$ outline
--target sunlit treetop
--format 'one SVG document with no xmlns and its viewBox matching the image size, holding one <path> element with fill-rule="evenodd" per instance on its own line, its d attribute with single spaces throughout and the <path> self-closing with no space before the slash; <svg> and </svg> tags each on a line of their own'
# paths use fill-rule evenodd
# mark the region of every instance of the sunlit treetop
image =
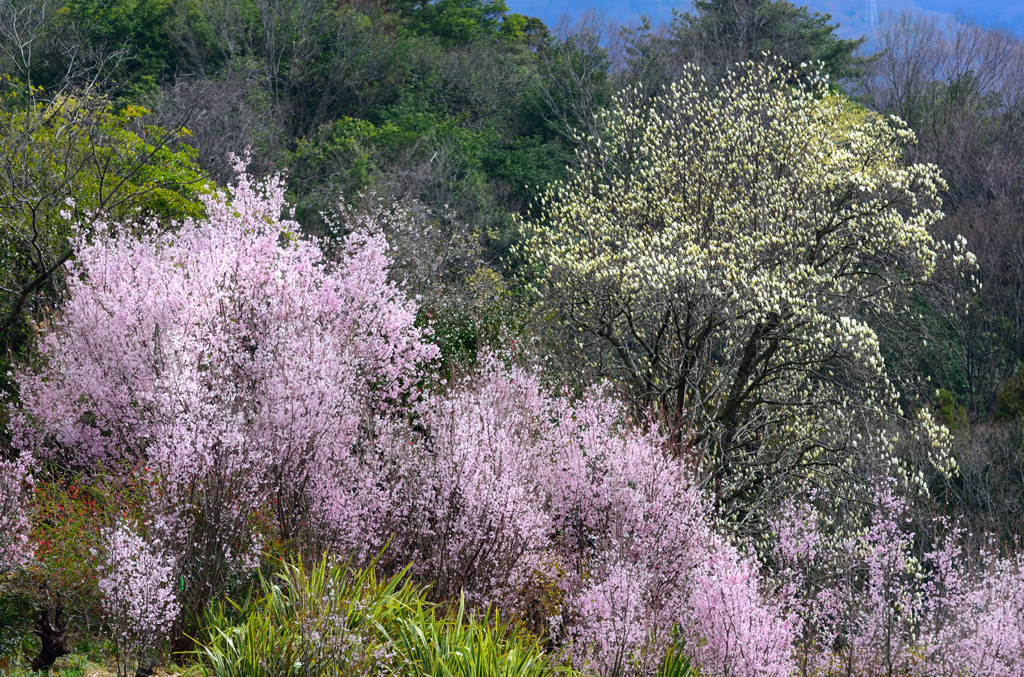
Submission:
<svg viewBox="0 0 1024 677">
<path fill-rule="evenodd" d="M 824 482 L 859 465 L 888 468 L 893 459 L 893 419 L 903 417 L 899 394 L 888 378 L 877 337 L 865 318 L 897 311 L 897 294 L 931 276 L 938 265 L 972 267 L 974 260 L 962 241 L 949 245 L 933 240 L 927 229 L 942 217 L 939 191 L 944 184 L 935 165 L 903 163 L 903 148 L 915 138 L 901 121 L 864 112 L 829 90 L 827 78 L 814 77 L 807 88 L 790 87 L 794 72 L 778 60 L 738 65 L 713 87 L 695 66 L 651 102 L 628 90 L 598 119 L 599 134 L 582 139 L 576 165 L 565 182 L 551 186 L 541 200 L 542 220 L 529 225 L 524 254 L 536 264 L 546 294 L 596 370 L 625 377 L 641 406 L 657 408 L 678 426 L 678 445 L 694 449 L 706 465 L 719 503 L 732 506 L 765 498 L 781 480 Z M 935 442 L 934 463 L 947 471 L 954 467 L 941 442 L 947 434 L 923 412 L 916 429 Z"/>
</svg>

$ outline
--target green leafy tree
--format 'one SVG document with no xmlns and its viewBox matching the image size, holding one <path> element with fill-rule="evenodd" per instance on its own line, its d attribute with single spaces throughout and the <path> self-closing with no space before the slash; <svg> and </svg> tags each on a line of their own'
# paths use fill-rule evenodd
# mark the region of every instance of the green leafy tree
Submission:
<svg viewBox="0 0 1024 677">
<path fill-rule="evenodd" d="M 499 33 L 508 13 L 508 7 L 503 0 L 401 0 L 394 5 L 404 14 L 411 19 L 411 25 L 414 30 L 435 35 L 446 45 L 466 44 L 490 35 L 495 35 Z M 526 28 L 514 19 L 507 29 L 513 33 L 519 28 Z"/>
<path fill-rule="evenodd" d="M 127 49 L 131 58 L 124 63 L 126 72 L 155 76 L 173 69 L 176 64 L 171 35 L 168 29 L 173 10 L 173 0 L 66 0 L 62 15 L 63 19 L 81 30 L 84 41 L 94 47 L 107 50 Z"/>
<path fill-rule="evenodd" d="M 864 62 L 854 55 L 865 39 L 848 40 L 837 37 L 829 14 L 821 14 L 794 5 L 786 0 L 696 0 L 691 12 L 677 13 L 671 27 L 669 43 L 679 59 L 715 68 L 727 68 L 735 63 L 759 58 L 763 51 L 782 58 L 803 74 L 817 69 L 816 62 L 821 62 L 823 71 L 836 79 L 853 77 L 859 74 Z"/>
<path fill-rule="evenodd" d="M 16 350 L 24 344 L 30 319 L 59 299 L 64 264 L 74 256 L 73 229 L 105 222 L 169 225 L 173 220 L 202 214 L 198 194 L 210 188 L 201 171 L 194 165 L 195 153 L 181 142 L 189 135 L 186 129 L 166 130 L 144 124 L 146 109 L 130 106 L 116 111 L 104 99 L 63 97 L 44 103 L 0 109 L 0 338 L 6 348 Z"/>
</svg>

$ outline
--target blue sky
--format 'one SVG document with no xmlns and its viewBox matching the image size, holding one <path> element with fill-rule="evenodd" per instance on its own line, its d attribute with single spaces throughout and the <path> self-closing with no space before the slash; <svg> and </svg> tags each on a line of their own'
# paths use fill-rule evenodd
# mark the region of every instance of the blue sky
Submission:
<svg viewBox="0 0 1024 677">
<path fill-rule="evenodd" d="M 673 7 L 678 7 L 688 0 L 505 0 L 511 11 L 538 17 L 550 26 L 555 25 L 560 17 L 567 12 L 574 16 L 590 7 L 603 10 L 608 17 L 626 22 L 646 12 L 654 20 L 670 20 Z M 973 15 L 979 24 L 986 26 L 999 24 L 1024 37 L 1024 0 L 992 0 L 985 2 L 965 2 L 961 0 L 876 0 L 879 12 L 907 10 L 927 13 L 942 17 L 949 17 L 959 14 Z M 839 34 L 845 37 L 857 37 L 866 33 L 870 26 L 868 7 L 870 0 L 792 0 L 797 5 L 807 4 L 812 11 L 831 13 L 834 23 L 840 23 Z"/>
</svg>

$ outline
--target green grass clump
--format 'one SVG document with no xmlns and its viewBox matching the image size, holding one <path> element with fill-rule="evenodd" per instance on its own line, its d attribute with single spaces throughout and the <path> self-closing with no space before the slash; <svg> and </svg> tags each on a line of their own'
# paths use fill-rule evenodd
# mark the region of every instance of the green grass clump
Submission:
<svg viewBox="0 0 1024 677">
<path fill-rule="evenodd" d="M 541 677 L 558 673 L 570 674 L 567 669 L 553 665 L 536 642 L 516 633 L 514 628 L 503 623 L 497 613 L 479 618 L 466 619 L 464 604 L 460 603 L 458 611 L 453 615 L 440 619 L 435 617 L 432 609 L 421 607 L 400 622 L 394 645 L 405 669 L 400 671 L 402 675 L 432 677 Z"/>
<path fill-rule="evenodd" d="M 286 564 L 281 572 L 270 578 L 261 578 L 257 591 L 248 601 L 215 605 L 208 615 L 205 630 L 197 640 L 198 668 L 203 677 L 325 677 L 360 675 L 394 675 L 398 677 L 546 677 L 570 672 L 550 660 L 536 639 L 501 620 L 497 612 L 479 616 L 467 613 L 462 603 L 456 611 L 446 612 L 426 600 L 426 590 L 408 582 L 404 573 L 379 581 L 372 566 L 358 571 L 339 566 L 325 558 L 309 570 L 300 563 Z"/>
<path fill-rule="evenodd" d="M 671 645 L 658 668 L 657 677 L 699 677 L 698 671 L 691 666 L 689 659 L 685 656 L 680 647 L 676 645 Z"/>
</svg>

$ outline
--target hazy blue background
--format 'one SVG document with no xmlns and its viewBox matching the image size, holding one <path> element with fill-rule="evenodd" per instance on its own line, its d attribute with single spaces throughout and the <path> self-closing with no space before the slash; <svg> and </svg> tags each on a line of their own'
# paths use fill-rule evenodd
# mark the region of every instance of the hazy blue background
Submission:
<svg viewBox="0 0 1024 677">
<path fill-rule="evenodd" d="M 550 26 L 554 26 L 565 12 L 575 16 L 588 8 L 603 10 L 608 17 L 626 22 L 645 13 L 655 20 L 670 20 L 672 9 L 681 5 L 680 0 L 505 0 L 511 11 L 538 17 Z M 987 2 L 966 2 L 955 0 L 876 0 L 879 12 L 911 10 L 947 17 L 961 13 L 974 16 L 977 22 L 985 26 L 1000 24 L 1020 35 L 1024 35 L 1024 0 L 994 0 Z M 858 37 L 867 33 L 870 28 L 868 0 L 813 0 L 809 2 L 792 0 L 798 6 L 805 4 L 813 11 L 826 12 L 832 15 L 834 23 L 840 23 L 839 34 L 843 37 Z M 688 5 L 687 0 L 681 2 Z"/>
</svg>

